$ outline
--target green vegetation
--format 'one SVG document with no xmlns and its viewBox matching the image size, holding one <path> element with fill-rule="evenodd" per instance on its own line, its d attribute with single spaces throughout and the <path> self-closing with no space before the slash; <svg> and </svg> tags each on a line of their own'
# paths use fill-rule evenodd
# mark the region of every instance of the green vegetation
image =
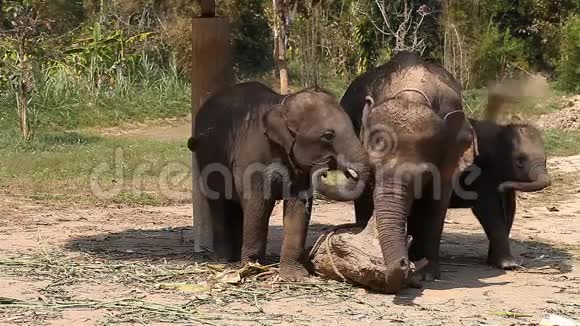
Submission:
<svg viewBox="0 0 580 326">
<path fill-rule="evenodd" d="M 569 19 L 569 20 L 563 28 L 561 43 L 561 57 L 558 64 L 559 80 L 560 85 L 563 89 L 576 92 L 580 91 L 580 15 L 575 15 Z"/>
<path fill-rule="evenodd" d="M 173 71 L 161 71 L 157 68 L 149 67 L 135 76 L 118 76 L 114 83 L 114 87 L 103 86 L 99 87 L 93 87 L 92 82 L 87 75 L 80 75 L 76 76 L 64 68 L 59 67 L 50 70 L 38 78 L 35 92 L 31 98 L 29 104 L 34 110 L 35 127 L 41 132 L 59 130 L 67 130 L 85 127 L 116 125 L 124 121 L 143 121 L 149 119 L 155 119 L 185 116 L 191 113 L 191 89 L 189 84 L 181 78 Z M 0 96 L 0 125 L 5 129 L 15 129 L 15 123 L 18 119 L 17 112 L 11 108 L 16 106 L 15 96 Z"/>
<path fill-rule="evenodd" d="M 544 131 L 544 140 L 547 152 L 551 156 L 564 156 L 575 155 L 579 154 L 580 144 L 580 130 L 569 130 L 549 129 Z"/>
<path fill-rule="evenodd" d="M 99 204 L 160 205 L 172 203 L 189 202 L 191 185 L 190 166 L 191 155 L 182 142 L 164 143 L 151 141 L 89 136 L 72 132 L 59 132 L 39 135 L 33 142 L 25 142 L 16 135 L 0 138 L 0 188 L 11 193 L 27 195 L 37 199 L 63 200 L 83 204 Z"/>
<path fill-rule="evenodd" d="M 564 106 L 565 102 L 562 98 L 566 93 L 552 88 L 550 92 L 546 97 L 540 98 L 522 98 L 520 102 L 507 104 L 507 107 L 515 114 L 525 119 L 533 120 L 543 114 L 554 112 L 559 110 Z M 487 89 L 470 89 L 463 92 L 464 104 L 464 109 L 470 117 L 477 118 L 481 118 L 487 104 Z"/>
<path fill-rule="evenodd" d="M 23 194 L 38 199 L 73 200 L 78 203 L 157 205 L 186 201 L 190 182 L 179 177 L 189 164 L 189 153 L 183 143 L 114 138 L 88 133 L 87 129 L 158 119 L 187 116 L 190 112 L 191 36 L 191 16 L 200 12 L 196 1 L 92 0 L 55 1 L 44 0 L 0 1 L 0 190 Z M 442 63 L 465 87 L 465 108 L 471 116 L 478 117 L 486 105 L 486 82 L 541 72 L 559 89 L 544 101 L 531 100 L 520 103 L 514 111 L 531 120 L 542 114 L 560 109 L 562 93 L 578 91 L 580 58 L 578 4 L 574 1 L 524 0 L 516 4 L 498 0 L 479 1 L 476 5 L 467 2 L 398 0 L 394 1 L 343 0 L 339 1 L 291 1 L 292 17 L 287 40 L 287 57 L 291 89 L 317 85 L 325 87 L 339 97 L 357 74 L 386 61 L 399 50 L 421 51 L 424 58 Z M 235 0 L 218 3 L 218 12 L 231 18 L 236 80 L 260 80 L 269 85 L 278 85 L 273 57 L 273 3 L 256 0 Z M 547 130 L 546 145 L 552 156 L 578 153 L 579 134 L 575 131 Z M 93 183 L 105 190 L 115 190 L 111 196 L 94 196 L 90 179 L 101 166 L 115 167 L 115 159 L 121 168 L 98 172 Z M 173 195 L 160 190 L 162 186 L 173 189 Z"/>
</svg>

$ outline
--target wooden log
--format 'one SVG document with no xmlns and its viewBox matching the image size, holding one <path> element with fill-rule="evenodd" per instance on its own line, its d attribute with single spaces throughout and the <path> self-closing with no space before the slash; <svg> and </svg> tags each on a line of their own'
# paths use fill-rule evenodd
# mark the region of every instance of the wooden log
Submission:
<svg viewBox="0 0 580 326">
<path fill-rule="evenodd" d="M 333 230 L 320 236 L 310 252 L 310 259 L 314 273 L 322 277 L 343 281 L 368 288 L 383 293 L 387 287 L 385 275 L 385 265 L 376 227 L 375 217 L 373 216 L 365 228 L 351 224 L 339 226 Z M 427 259 L 422 259 L 411 266 L 411 270 L 416 272 L 427 265 Z M 413 280 L 409 278 L 409 285 L 416 286 Z"/>
<path fill-rule="evenodd" d="M 339 226 L 332 231 L 321 235 L 310 252 L 310 257 L 313 269 L 316 275 L 340 281 L 344 281 L 382 292 L 385 287 L 384 261 L 376 231 L 375 217 L 373 217 L 365 229 L 355 225 L 347 225 Z"/>
<path fill-rule="evenodd" d="M 227 18 L 219 17 L 211 18 L 193 18 L 192 33 L 193 48 L 192 57 L 193 62 L 192 71 L 192 135 L 195 135 L 195 122 L 198 109 L 210 95 L 233 83 L 233 68 L 230 41 L 230 26 Z M 206 249 L 213 250 L 213 245 L 211 221 L 209 214 L 209 206 L 200 189 L 199 180 L 200 173 L 195 153 L 192 151 L 192 175 L 193 187 L 192 191 L 193 209 L 194 243 L 194 250 L 198 252 Z"/>
<path fill-rule="evenodd" d="M 311 262 L 315 273 L 320 276 L 340 281 L 344 281 L 370 288 L 377 291 L 382 291 L 385 287 L 384 262 L 378 238 L 373 230 L 376 229 L 373 217 L 365 229 L 352 225 L 348 225 L 340 226 L 331 231 L 320 236 L 310 253 Z"/>
</svg>

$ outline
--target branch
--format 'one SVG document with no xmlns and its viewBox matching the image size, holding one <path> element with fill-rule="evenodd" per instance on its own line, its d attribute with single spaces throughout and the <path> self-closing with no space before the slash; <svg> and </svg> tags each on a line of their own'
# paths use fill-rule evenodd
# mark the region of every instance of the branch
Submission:
<svg viewBox="0 0 580 326">
<path fill-rule="evenodd" d="M 386 11 L 384 7 L 379 1 L 380 0 L 375 0 L 375 2 L 383 18 L 383 20 L 385 24 L 389 30 L 391 34 L 389 35 L 393 35 L 395 34 L 391 27 L 389 20 L 387 16 Z M 371 22 L 372 20 L 374 26 L 374 22 L 371 18 Z"/>
</svg>

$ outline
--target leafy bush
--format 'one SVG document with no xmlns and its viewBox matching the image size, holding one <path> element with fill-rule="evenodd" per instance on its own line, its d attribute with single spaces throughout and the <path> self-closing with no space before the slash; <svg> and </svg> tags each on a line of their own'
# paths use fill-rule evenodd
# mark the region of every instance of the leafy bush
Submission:
<svg viewBox="0 0 580 326">
<path fill-rule="evenodd" d="M 561 57 L 557 69 L 559 80 L 559 85 L 563 90 L 572 91 L 580 91 L 580 16 L 576 15 L 571 17 L 564 27 L 562 32 L 561 47 Z"/>
<path fill-rule="evenodd" d="M 236 73 L 239 79 L 248 76 L 260 74 L 269 71 L 273 68 L 273 37 L 265 10 L 265 2 L 261 0 L 238 0 L 231 2 L 229 10 L 232 18 L 232 34 L 233 56 Z"/>
<path fill-rule="evenodd" d="M 140 66 L 124 73 L 108 76 L 97 84 L 91 74 L 77 73 L 72 67 L 60 64 L 48 67 L 35 75 L 35 86 L 31 94 L 29 106 L 34 109 L 40 130 L 62 130 L 103 125 L 113 125 L 130 120 L 142 121 L 148 119 L 175 117 L 189 115 L 191 99 L 190 86 L 178 73 L 176 69 L 164 69 L 148 61 L 145 56 Z M 15 128 L 16 115 L 15 104 L 16 95 L 13 90 L 0 95 L 0 126 L 5 130 Z"/>
<path fill-rule="evenodd" d="M 509 28 L 501 32 L 497 26 L 490 26 L 480 39 L 478 45 L 473 49 L 472 74 L 473 86 L 477 87 L 485 85 L 488 81 L 501 79 L 510 73 L 510 69 L 515 64 L 520 67 L 527 68 L 526 55 L 526 47 L 524 41 L 512 37 Z"/>
</svg>

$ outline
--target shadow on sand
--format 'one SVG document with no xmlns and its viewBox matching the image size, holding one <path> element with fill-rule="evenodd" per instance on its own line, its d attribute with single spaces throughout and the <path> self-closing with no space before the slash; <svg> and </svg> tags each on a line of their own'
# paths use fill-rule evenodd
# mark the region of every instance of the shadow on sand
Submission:
<svg viewBox="0 0 580 326">
<path fill-rule="evenodd" d="M 109 259 L 128 261 L 135 260 L 165 260 L 177 262 L 205 262 L 213 260 L 210 253 L 193 253 L 193 230 L 189 227 L 185 228 L 169 228 L 144 230 L 132 229 L 120 232 L 71 239 L 66 246 L 67 250 L 83 252 Z M 448 231 L 443 235 L 441 259 L 442 279 L 430 282 L 423 282 L 423 289 L 405 289 L 396 296 L 394 302 L 398 304 L 413 304 L 413 300 L 421 295 L 424 290 L 442 290 L 454 288 L 478 288 L 508 283 L 504 282 L 484 281 L 503 274 L 507 272 L 486 265 L 487 246 L 488 242 L 484 234 L 477 234 Z M 566 251 L 541 242 L 512 240 L 512 253 L 526 269 L 545 274 L 561 274 L 571 271 L 570 259 L 573 257 Z M 268 263 L 278 262 L 281 245 L 282 233 L 282 226 L 270 226 L 268 242 Z M 333 227 L 333 225 L 321 224 L 310 225 L 307 248 L 313 244 L 320 234 Z"/>
<path fill-rule="evenodd" d="M 65 245 L 65 249 L 72 251 L 79 251 L 109 259 L 126 261 L 135 260 L 171 260 L 177 262 L 202 262 L 213 261 L 211 252 L 197 253 L 193 252 L 193 227 L 179 227 L 177 228 L 147 229 L 129 229 L 121 232 L 105 233 L 96 235 L 73 238 Z M 282 226 L 269 226 L 267 257 L 270 262 L 278 262 L 282 241 Z M 309 228 L 308 242 L 311 246 L 319 235 L 335 226 L 323 224 L 311 224 Z"/>
</svg>

